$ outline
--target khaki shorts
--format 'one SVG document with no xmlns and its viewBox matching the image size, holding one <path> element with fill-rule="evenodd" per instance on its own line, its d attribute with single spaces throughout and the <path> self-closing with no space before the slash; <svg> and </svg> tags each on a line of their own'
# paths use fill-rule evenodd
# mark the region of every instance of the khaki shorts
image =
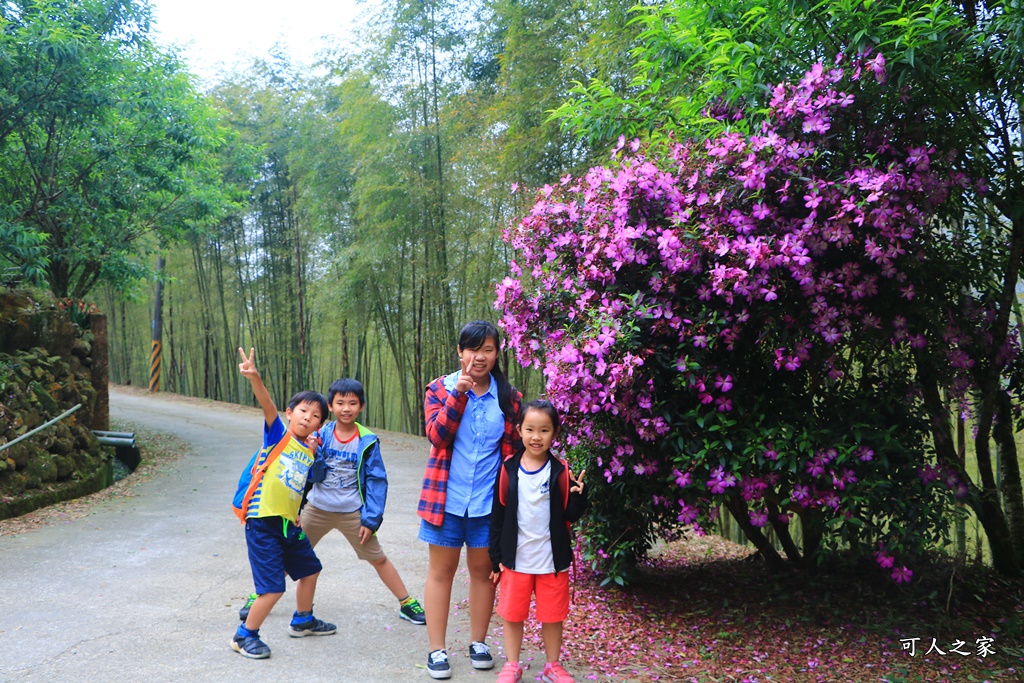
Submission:
<svg viewBox="0 0 1024 683">
<path fill-rule="evenodd" d="M 375 535 L 371 536 L 364 545 L 360 543 L 358 533 L 361 526 L 360 512 L 340 513 L 323 511 L 307 503 L 303 510 L 300 519 L 302 528 L 313 547 L 331 530 L 335 529 L 341 532 L 355 551 L 358 558 L 372 563 L 383 561 L 386 557 Z"/>
</svg>

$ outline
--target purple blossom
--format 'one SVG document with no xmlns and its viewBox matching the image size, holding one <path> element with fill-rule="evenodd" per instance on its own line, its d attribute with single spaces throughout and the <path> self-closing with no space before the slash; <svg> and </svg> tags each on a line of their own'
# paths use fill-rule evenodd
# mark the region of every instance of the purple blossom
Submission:
<svg viewBox="0 0 1024 683">
<path fill-rule="evenodd" d="M 898 583 L 908 583 L 911 581 L 913 574 L 912 570 L 908 569 L 905 565 L 901 567 L 893 570 L 891 574 L 891 578 Z"/>
<path fill-rule="evenodd" d="M 870 78 L 855 84 L 860 67 L 884 80 L 885 57 L 872 53 L 850 69 L 815 66 L 798 82 L 773 88 L 762 125 L 754 136 L 733 131 L 704 141 L 686 141 L 656 149 L 621 137 L 608 164 L 539 189 L 533 207 L 503 234 L 512 251 L 510 274 L 496 286 L 496 303 L 509 345 L 519 363 L 543 371 L 544 391 L 565 417 L 566 444 L 591 448 L 607 484 L 627 473 L 653 482 L 643 501 L 663 499 L 664 470 L 680 489 L 703 500 L 680 506 L 679 522 L 696 525 L 698 505 L 735 487 L 747 502 L 763 501 L 768 487 L 802 507 L 838 511 L 844 499 L 873 496 L 870 483 L 886 477 L 905 484 L 917 470 L 875 452 L 839 430 L 827 436 L 836 447 L 809 455 L 790 432 L 764 430 L 751 439 L 751 423 L 762 411 L 750 386 L 779 386 L 779 405 L 787 406 L 789 387 L 840 382 L 854 392 L 862 371 L 856 362 L 860 343 L 884 353 L 926 348 L 942 334 L 924 323 L 918 309 L 933 289 L 920 279 L 925 230 L 949 190 L 976 189 L 977 180 L 948 172 L 948 160 L 923 143 L 900 147 L 899 138 L 868 126 L 862 131 L 864 155 L 847 157 L 834 144 L 854 120 L 842 112 L 855 101 L 846 85 L 871 91 Z M 950 323 L 941 345 L 955 400 L 967 394 L 976 357 L 1007 364 L 1020 353 L 1017 346 L 980 339 L 992 325 L 979 310 L 977 321 Z M 940 481 L 955 495 L 967 495 L 966 485 L 942 472 L 922 469 L 921 480 Z M 920 401 L 909 387 L 893 381 L 893 395 Z M 767 511 L 753 509 L 750 522 L 767 523 Z"/>
</svg>

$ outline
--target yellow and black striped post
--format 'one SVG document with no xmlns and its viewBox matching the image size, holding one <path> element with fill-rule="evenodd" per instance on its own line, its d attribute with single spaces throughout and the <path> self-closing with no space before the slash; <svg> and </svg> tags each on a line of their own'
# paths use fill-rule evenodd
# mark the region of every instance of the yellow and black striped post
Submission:
<svg viewBox="0 0 1024 683">
<path fill-rule="evenodd" d="M 162 344 L 160 340 L 153 339 L 151 348 L 150 365 L 149 392 L 159 392 L 161 383 L 161 359 Z"/>
<path fill-rule="evenodd" d="M 164 260 L 163 256 L 158 256 L 155 297 L 152 327 L 152 338 L 150 362 L 149 392 L 159 392 L 161 385 L 162 347 L 162 299 Z"/>
</svg>

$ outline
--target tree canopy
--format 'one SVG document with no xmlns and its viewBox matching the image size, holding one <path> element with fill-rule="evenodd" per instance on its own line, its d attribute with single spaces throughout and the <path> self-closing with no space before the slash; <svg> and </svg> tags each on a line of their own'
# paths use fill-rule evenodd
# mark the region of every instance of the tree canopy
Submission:
<svg viewBox="0 0 1024 683">
<path fill-rule="evenodd" d="M 0 6 L 0 237 L 15 247 L 2 256 L 32 281 L 45 282 L 57 296 L 84 297 L 101 281 L 126 285 L 149 270 L 138 255 L 159 240 L 170 240 L 222 210 L 223 199 L 218 193 L 212 152 L 219 142 L 215 119 L 178 57 L 153 45 L 149 38 L 149 6 L 136 0 L 28 0 Z"/>
</svg>

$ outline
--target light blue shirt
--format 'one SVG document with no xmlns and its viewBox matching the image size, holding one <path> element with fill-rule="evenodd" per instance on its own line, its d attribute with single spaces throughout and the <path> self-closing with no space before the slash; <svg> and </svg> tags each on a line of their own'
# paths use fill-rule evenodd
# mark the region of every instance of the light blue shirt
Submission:
<svg viewBox="0 0 1024 683">
<path fill-rule="evenodd" d="M 500 462 L 500 445 L 504 430 L 504 415 L 501 410 L 497 394 L 497 383 L 492 374 L 489 391 L 479 396 L 472 390 L 468 391 L 468 401 L 461 421 L 455 435 L 447 485 L 445 512 L 458 516 L 481 517 L 490 515 L 494 488 Z M 455 372 L 445 378 L 444 383 L 450 393 L 453 389 L 461 372 Z"/>
</svg>

